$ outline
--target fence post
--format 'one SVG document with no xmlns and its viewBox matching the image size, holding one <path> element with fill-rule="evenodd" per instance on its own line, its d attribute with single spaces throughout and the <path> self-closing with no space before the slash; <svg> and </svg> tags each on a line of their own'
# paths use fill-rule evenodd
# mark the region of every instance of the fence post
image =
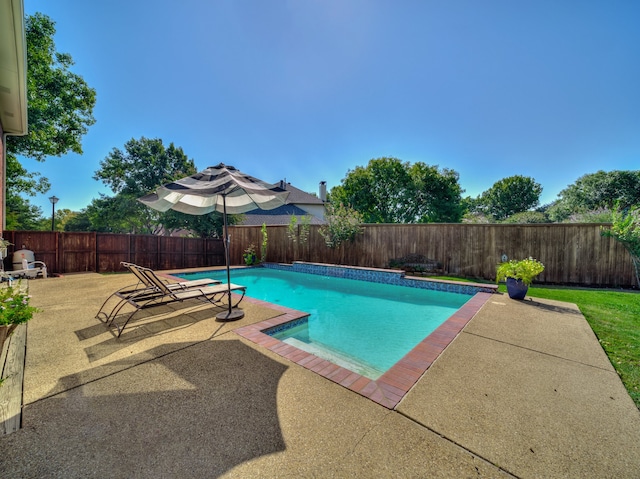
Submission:
<svg viewBox="0 0 640 479">
<path fill-rule="evenodd" d="M 55 256 L 55 267 L 54 272 L 66 273 L 66 271 L 62 271 L 62 269 L 60 266 L 60 240 L 59 242 L 60 237 L 60 233 L 54 231 Z"/>
<path fill-rule="evenodd" d="M 96 272 L 98 273 L 102 272 L 100 271 L 99 254 L 99 250 L 97 238 L 97 232 L 93 232 L 92 237 L 94 253 L 95 269 Z"/>
</svg>

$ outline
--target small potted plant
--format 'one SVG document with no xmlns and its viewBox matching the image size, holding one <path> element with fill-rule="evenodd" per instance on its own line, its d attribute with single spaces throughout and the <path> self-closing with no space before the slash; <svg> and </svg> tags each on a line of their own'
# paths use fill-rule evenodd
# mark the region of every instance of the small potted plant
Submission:
<svg viewBox="0 0 640 479">
<path fill-rule="evenodd" d="M 29 304 L 30 298 L 26 289 L 20 281 L 16 284 L 8 284 L 5 286 L 0 286 L 0 352 L 7 337 L 11 335 L 18 325 L 31 319 L 33 314 L 39 310 Z"/>
<path fill-rule="evenodd" d="M 539 261 L 530 257 L 522 260 L 513 260 L 499 264 L 496 271 L 496 282 L 506 281 L 507 291 L 511 299 L 524 299 L 530 285 L 535 277 L 544 271 L 544 265 Z"/>
<path fill-rule="evenodd" d="M 257 263 L 257 257 L 255 249 L 255 245 L 251 244 L 248 248 L 246 248 L 243 254 L 243 258 L 245 262 L 246 265 L 249 266 L 253 265 Z"/>
</svg>

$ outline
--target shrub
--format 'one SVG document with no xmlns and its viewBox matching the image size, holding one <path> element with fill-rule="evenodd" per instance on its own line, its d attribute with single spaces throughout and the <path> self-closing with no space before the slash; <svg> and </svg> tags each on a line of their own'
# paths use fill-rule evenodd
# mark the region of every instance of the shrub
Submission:
<svg viewBox="0 0 640 479">
<path fill-rule="evenodd" d="M 530 285 L 535 277 L 544 271 L 544 265 L 540 262 L 530 257 L 522 260 L 513 260 L 499 264 L 496 271 L 496 282 L 504 281 L 507 278 L 513 278 L 521 281 L 528 286 Z"/>
<path fill-rule="evenodd" d="M 26 289 L 20 281 L 16 286 L 10 284 L 0 288 L 0 325 L 15 325 L 23 323 L 31 319 L 33 314 L 39 310 L 29 304 L 30 298 Z"/>
<path fill-rule="evenodd" d="M 362 232 L 363 215 L 354 209 L 344 206 L 342 203 L 336 206 L 329 204 L 327 207 L 327 213 L 325 217 L 327 223 L 320 228 L 319 232 L 325 240 L 326 245 L 330 248 L 336 248 L 342 243 L 346 241 L 353 241 L 356 235 Z"/>
</svg>

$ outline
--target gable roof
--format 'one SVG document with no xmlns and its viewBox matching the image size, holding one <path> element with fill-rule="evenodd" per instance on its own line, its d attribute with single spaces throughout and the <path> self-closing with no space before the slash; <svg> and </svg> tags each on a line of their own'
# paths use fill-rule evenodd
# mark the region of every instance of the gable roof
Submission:
<svg viewBox="0 0 640 479">
<path fill-rule="evenodd" d="M 318 206 L 323 207 L 325 203 L 318 197 L 303 191 L 284 181 L 273 184 L 289 192 L 286 204 L 275 209 L 267 210 L 257 209 L 244 213 L 242 221 L 236 224 L 245 226 L 278 225 L 289 225 L 291 221 L 291 217 L 294 215 L 300 224 L 301 219 L 304 215 L 309 218 L 310 224 L 319 225 L 327 223 L 304 209 L 307 207 L 313 211 L 312 204 L 317 210 Z"/>
<path fill-rule="evenodd" d="M 283 180 L 278 183 L 274 184 L 274 186 L 278 186 L 283 189 L 289 192 L 286 204 L 316 204 L 321 205 L 325 203 L 322 200 L 316 196 L 303 191 L 297 188 L 289 183 L 285 183 Z"/>
<path fill-rule="evenodd" d="M 289 225 L 292 216 L 296 216 L 299 224 L 303 216 L 310 218 L 310 224 L 324 224 L 324 222 L 318 218 L 309 214 L 297 206 L 292 204 L 287 204 L 271 210 L 266 210 L 256 209 L 245 213 L 243 219 L 238 225 L 251 226 L 261 226 L 263 223 L 267 225 Z"/>
</svg>

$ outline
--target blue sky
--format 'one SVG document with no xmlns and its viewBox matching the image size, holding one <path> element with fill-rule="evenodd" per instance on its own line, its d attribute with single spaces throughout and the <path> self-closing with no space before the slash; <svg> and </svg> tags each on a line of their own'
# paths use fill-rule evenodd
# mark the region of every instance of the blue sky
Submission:
<svg viewBox="0 0 640 479">
<path fill-rule="evenodd" d="M 79 0 L 24 0 L 27 15 L 40 11 L 56 21 L 56 50 L 71 54 L 76 63 L 72 69 L 97 90 L 96 121 L 83 140 L 84 155 L 71 154 L 39 163 L 24 160 L 27 169 L 39 171 L 53 183 L 48 194 L 31 199 L 46 215 L 52 208 L 47 198 L 53 194 L 60 198 L 57 208 L 81 209 L 109 189 L 92 178 L 102 159 L 131 138 L 158 138 L 181 147 L 200 169 L 223 162 L 268 182 L 285 179 L 305 191 L 318 192 L 318 182 L 325 180 L 329 189 L 339 184 L 350 169 L 368 164 L 369 159 L 388 156 L 457 170 L 465 196 L 477 196 L 501 179 L 516 174 L 531 176 L 543 186 L 542 203 L 552 202 L 560 191 L 582 175 L 600 170 L 640 169 L 640 2 L 632 0 L 573 1 L 450 0 L 444 1 L 250 0 L 114 0 L 107 2 Z"/>
</svg>

